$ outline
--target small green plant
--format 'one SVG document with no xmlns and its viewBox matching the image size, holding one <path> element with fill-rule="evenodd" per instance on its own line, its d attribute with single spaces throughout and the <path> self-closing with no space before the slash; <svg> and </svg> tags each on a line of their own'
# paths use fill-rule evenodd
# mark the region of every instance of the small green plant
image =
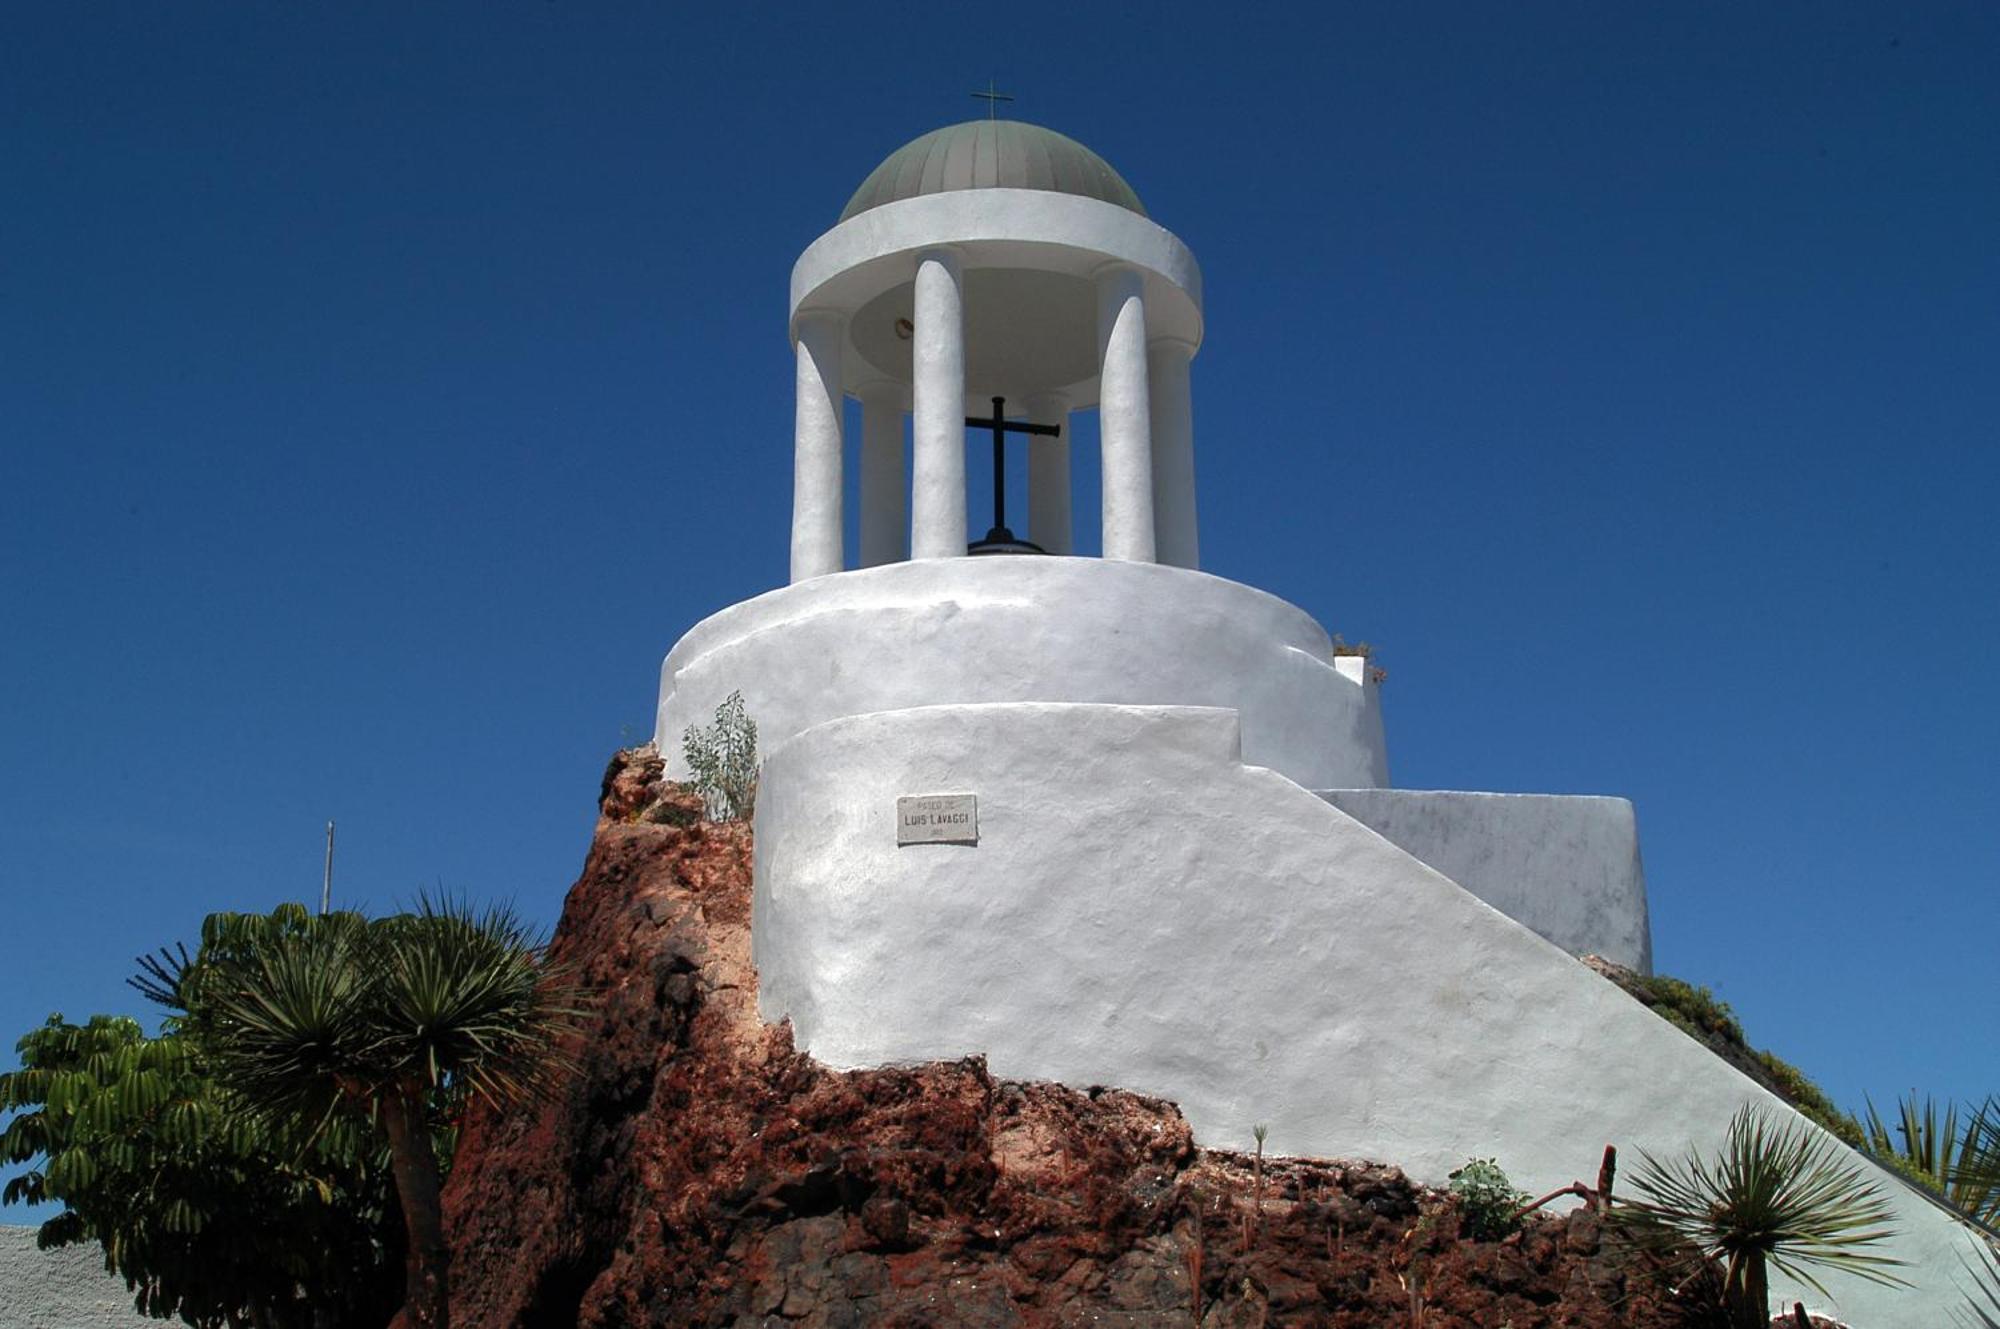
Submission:
<svg viewBox="0 0 2000 1329">
<path fill-rule="evenodd" d="M 1693 1261 L 1692 1274 L 1706 1266 L 1719 1272 L 1723 1310 L 1737 1329 L 1767 1329 L 1769 1319 L 1768 1265 L 1826 1294 L 1812 1270 L 1828 1268 L 1887 1285 L 1906 1285 L 1892 1270 L 1903 1262 L 1871 1249 L 1891 1237 L 1889 1201 L 1847 1162 L 1842 1147 L 1803 1120 L 1780 1121 L 1747 1105 L 1732 1118 L 1720 1156 L 1712 1161 L 1696 1153 L 1663 1162 L 1647 1153 L 1633 1180 L 1634 1198 L 1610 1212 L 1641 1245 L 1670 1260 Z"/>
<path fill-rule="evenodd" d="M 1258 1123 L 1253 1126 L 1253 1134 L 1255 1142 L 1254 1185 L 1254 1198 L 1255 1210 L 1261 1222 L 1263 1194 L 1263 1158 L 1264 1146 L 1268 1133 L 1267 1124 Z"/>
<path fill-rule="evenodd" d="M 746 711 L 741 691 L 732 692 L 717 708 L 712 726 L 690 726 L 683 737 L 683 751 L 692 775 L 691 784 L 703 796 L 708 814 L 712 820 L 747 820 L 753 816 L 758 782 L 757 727 Z"/>
<path fill-rule="evenodd" d="M 1472 1159 L 1450 1175 L 1448 1190 L 1458 1205 L 1466 1235 L 1481 1241 L 1497 1240 L 1519 1229 L 1521 1222 L 1518 1212 L 1528 1201 L 1528 1195 L 1515 1189 L 1507 1175 L 1493 1159 Z"/>
</svg>

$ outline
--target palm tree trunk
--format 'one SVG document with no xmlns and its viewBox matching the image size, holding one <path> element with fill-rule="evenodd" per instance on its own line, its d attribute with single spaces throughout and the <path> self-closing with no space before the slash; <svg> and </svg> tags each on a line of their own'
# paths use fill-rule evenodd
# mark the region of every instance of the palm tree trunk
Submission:
<svg viewBox="0 0 2000 1329">
<path fill-rule="evenodd" d="M 410 1329 L 449 1329 L 447 1250 L 442 1229 L 439 1169 L 424 1118 L 421 1095 L 416 1091 L 393 1089 L 381 1099 L 382 1122 L 389 1140 L 393 1175 L 407 1234 L 405 1304 L 393 1323 Z"/>
<path fill-rule="evenodd" d="M 1770 1304 L 1766 1263 L 1762 1251 L 1748 1251 L 1737 1256 L 1729 1271 L 1725 1287 L 1728 1315 L 1733 1329 L 1770 1329 Z"/>
</svg>

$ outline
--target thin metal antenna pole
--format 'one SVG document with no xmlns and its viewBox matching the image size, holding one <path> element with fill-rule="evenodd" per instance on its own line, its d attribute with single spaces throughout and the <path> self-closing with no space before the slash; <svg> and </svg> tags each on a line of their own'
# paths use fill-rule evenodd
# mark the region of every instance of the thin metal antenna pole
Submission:
<svg viewBox="0 0 2000 1329">
<path fill-rule="evenodd" d="M 330 895 L 333 864 L 335 825 L 334 821 L 327 822 L 325 859 L 321 908 L 320 913 L 325 916 L 330 910 Z"/>
</svg>

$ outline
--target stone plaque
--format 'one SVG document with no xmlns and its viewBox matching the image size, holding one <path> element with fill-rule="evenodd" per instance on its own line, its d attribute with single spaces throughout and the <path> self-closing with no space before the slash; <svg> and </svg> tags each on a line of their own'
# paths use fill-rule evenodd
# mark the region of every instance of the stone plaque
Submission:
<svg viewBox="0 0 2000 1329">
<path fill-rule="evenodd" d="M 976 844 L 978 839 L 976 796 L 970 793 L 898 797 L 896 808 L 898 845 L 929 843 L 949 843 Z"/>
</svg>

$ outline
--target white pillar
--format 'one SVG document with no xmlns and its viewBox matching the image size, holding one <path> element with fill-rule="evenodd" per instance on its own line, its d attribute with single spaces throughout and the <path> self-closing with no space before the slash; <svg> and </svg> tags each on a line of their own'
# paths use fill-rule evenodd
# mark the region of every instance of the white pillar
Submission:
<svg viewBox="0 0 2000 1329">
<path fill-rule="evenodd" d="M 1029 396 L 1024 405 L 1030 423 L 1058 425 L 1062 432 L 1055 438 L 1028 437 L 1029 540 L 1051 555 L 1073 553 L 1070 424 L 1067 398 L 1061 393 L 1048 392 Z"/>
<path fill-rule="evenodd" d="M 1156 338 L 1148 346 L 1148 364 L 1152 457 L 1153 498 L 1158 560 L 1163 563 L 1193 569 L 1199 566 L 1191 405 L 1190 366 L 1194 347 L 1180 338 Z"/>
<path fill-rule="evenodd" d="M 929 250 L 919 256 L 915 280 L 913 331 L 913 403 L 912 558 L 962 557 L 967 551 L 967 499 L 965 477 L 965 381 L 963 309 L 960 260 L 952 250 Z"/>
<path fill-rule="evenodd" d="M 859 567 L 871 567 L 903 560 L 906 556 L 906 498 L 901 388 L 892 382 L 877 380 L 858 391 L 862 412 L 862 435 L 860 457 L 860 496 Z"/>
<path fill-rule="evenodd" d="M 842 519 L 842 455 L 843 395 L 841 383 L 841 351 L 845 335 L 844 316 L 832 311 L 808 311 L 798 317 L 796 350 L 795 467 L 790 579 L 793 583 L 842 570 L 844 559 Z"/>
<path fill-rule="evenodd" d="M 1102 555 L 1108 559 L 1148 562 L 1155 560 L 1146 322 L 1142 275 L 1127 266 L 1102 270 L 1097 279 L 1100 358 L 1100 433 L 1102 460 Z"/>
</svg>

